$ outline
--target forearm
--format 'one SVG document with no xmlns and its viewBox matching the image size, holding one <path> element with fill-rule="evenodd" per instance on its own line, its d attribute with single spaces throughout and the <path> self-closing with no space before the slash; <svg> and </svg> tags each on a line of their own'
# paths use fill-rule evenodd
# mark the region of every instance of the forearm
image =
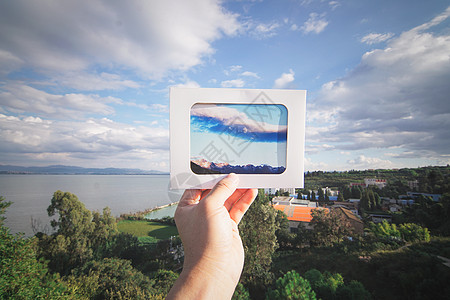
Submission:
<svg viewBox="0 0 450 300">
<path fill-rule="evenodd" d="M 168 295 L 166 299 L 231 299 L 237 283 L 229 277 L 229 275 L 222 272 L 216 267 L 200 264 L 188 269 L 184 269 L 175 283 Z"/>
</svg>

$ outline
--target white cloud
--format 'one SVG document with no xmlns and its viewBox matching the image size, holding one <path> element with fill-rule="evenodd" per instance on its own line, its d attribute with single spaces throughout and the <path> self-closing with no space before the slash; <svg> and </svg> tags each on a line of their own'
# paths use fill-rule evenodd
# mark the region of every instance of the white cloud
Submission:
<svg viewBox="0 0 450 300">
<path fill-rule="evenodd" d="M 395 35 L 392 33 L 387 33 L 383 34 L 377 33 L 370 33 L 361 38 L 361 42 L 364 43 L 369 44 L 369 45 L 383 42 L 393 37 Z"/>
<path fill-rule="evenodd" d="M 251 36 L 257 39 L 264 39 L 272 37 L 276 35 L 277 34 L 277 30 L 280 26 L 281 25 L 277 22 L 273 22 L 265 24 L 263 23 L 256 24 L 250 23 L 249 29 L 248 29 L 250 36 Z"/>
<path fill-rule="evenodd" d="M 334 10 L 338 7 L 342 5 L 337 1 L 331 1 L 327 4 L 329 4 L 332 10 Z"/>
<path fill-rule="evenodd" d="M 95 74 L 86 72 L 67 72 L 67 73 L 58 75 L 54 77 L 53 81 L 59 86 L 63 86 L 79 90 L 88 91 L 111 90 L 121 90 L 127 88 L 138 88 L 142 86 L 137 82 L 125 79 L 122 79 L 120 75 L 103 72 L 99 74 Z"/>
<path fill-rule="evenodd" d="M 294 71 L 291 69 L 290 68 L 289 73 L 283 73 L 280 77 L 275 80 L 274 84 L 274 88 L 281 89 L 285 88 L 289 88 L 295 79 L 294 75 L 295 75 Z"/>
<path fill-rule="evenodd" d="M 26 158 L 37 164 L 41 161 L 45 163 L 54 163 L 54 162 L 84 166 L 91 166 L 94 161 L 100 165 L 110 164 L 115 161 L 115 166 L 124 167 L 132 160 L 138 160 L 143 167 L 151 161 L 155 162 L 160 161 L 162 157 L 167 156 L 168 148 L 168 129 L 156 127 L 134 126 L 115 122 L 106 118 L 100 119 L 91 119 L 82 122 L 66 121 L 51 121 L 39 118 L 25 117 L 13 117 L 0 114 L 0 137 L 1 141 L 0 148 L 3 163 L 15 163 Z"/>
<path fill-rule="evenodd" d="M 211 43 L 224 35 L 233 35 L 238 32 L 240 25 L 235 14 L 226 11 L 218 0 L 166 1 L 95 1 L 31 2 L 18 0 L 2 2 L 0 6 L 0 36 L 2 53 L 14 53 L 18 63 L 22 61 L 31 67 L 49 72 L 84 71 L 99 67 L 113 67 L 132 70 L 152 78 L 159 78 L 171 70 L 185 70 L 201 63 L 203 57 L 214 52 Z"/>
<path fill-rule="evenodd" d="M 241 79 L 236 79 L 232 80 L 228 80 L 224 81 L 221 82 L 221 86 L 225 88 L 236 87 L 243 87 L 245 85 L 245 81 L 244 81 Z"/>
<path fill-rule="evenodd" d="M 328 22 L 325 18 L 325 14 L 320 15 L 316 13 L 311 13 L 308 20 L 303 24 L 301 28 L 300 28 L 302 32 L 306 34 L 311 33 L 319 34 L 320 33 L 325 29 L 328 24 Z"/>
<path fill-rule="evenodd" d="M 26 85 L 11 83 L 0 89 L 0 100 L 3 110 L 15 113 L 33 113 L 42 116 L 61 119 L 66 118 L 70 119 L 84 117 L 82 116 L 93 114 L 110 115 L 114 113 L 114 109 L 109 105 L 110 103 L 123 104 L 122 100 L 110 96 L 106 97 L 101 97 L 97 95 L 91 95 L 70 93 L 61 95 L 51 94 Z"/>
<path fill-rule="evenodd" d="M 248 71 L 245 71 L 241 73 L 241 76 L 252 77 L 258 79 L 260 78 L 257 73 Z"/>
<path fill-rule="evenodd" d="M 389 168 L 393 166 L 392 162 L 388 160 L 384 160 L 379 158 L 373 157 L 367 157 L 363 155 L 359 155 L 357 158 L 350 160 L 347 161 L 351 168 L 356 169 L 378 169 Z"/>
<path fill-rule="evenodd" d="M 364 54 L 359 65 L 345 77 L 324 84 L 319 96 L 308 107 L 318 115 L 333 112 L 324 131 L 317 137 L 323 142 L 333 142 L 337 149 L 350 150 L 397 147 L 415 153 L 416 157 L 441 158 L 449 154 L 450 144 L 450 103 L 447 98 L 450 93 L 450 56 L 450 36 L 447 31 L 439 35 L 424 31 L 426 30 L 448 18 L 449 8 L 444 13 L 429 22 L 405 32 L 397 37 L 390 39 L 384 49 L 377 49 Z"/>
</svg>

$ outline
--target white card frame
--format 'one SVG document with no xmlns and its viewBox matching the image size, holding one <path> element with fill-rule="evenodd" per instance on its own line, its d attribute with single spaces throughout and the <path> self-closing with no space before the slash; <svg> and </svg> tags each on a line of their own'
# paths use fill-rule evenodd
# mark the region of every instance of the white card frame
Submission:
<svg viewBox="0 0 450 300">
<path fill-rule="evenodd" d="M 181 88 L 171 87 L 170 92 L 170 189 L 210 189 L 227 174 L 195 174 L 190 167 L 190 121 L 191 107 L 196 103 L 221 104 L 281 104 L 287 108 L 287 127 L 286 170 L 280 174 L 238 174 L 240 180 L 237 188 L 299 188 L 304 186 L 304 155 L 305 131 L 306 90 L 252 89 L 197 88 Z"/>
</svg>

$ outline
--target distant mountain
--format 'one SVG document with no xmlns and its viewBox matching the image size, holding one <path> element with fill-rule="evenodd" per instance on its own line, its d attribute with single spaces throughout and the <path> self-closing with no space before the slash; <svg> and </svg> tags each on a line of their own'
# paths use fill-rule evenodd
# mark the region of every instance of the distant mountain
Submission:
<svg viewBox="0 0 450 300">
<path fill-rule="evenodd" d="M 166 172 L 164 172 L 153 170 L 130 169 L 124 168 L 86 168 L 74 166 L 55 165 L 40 167 L 33 166 L 29 167 L 16 166 L 10 165 L 0 165 L 0 174 L 61 174 L 100 175 L 156 175 L 169 174 Z"/>
<path fill-rule="evenodd" d="M 285 167 L 274 167 L 267 165 L 263 165 L 255 166 L 251 164 L 245 165 L 216 164 L 214 162 L 206 163 L 202 160 L 200 161 L 191 161 L 191 169 L 194 173 L 199 174 L 227 174 L 231 173 L 242 174 L 280 174 L 285 171 Z"/>
</svg>

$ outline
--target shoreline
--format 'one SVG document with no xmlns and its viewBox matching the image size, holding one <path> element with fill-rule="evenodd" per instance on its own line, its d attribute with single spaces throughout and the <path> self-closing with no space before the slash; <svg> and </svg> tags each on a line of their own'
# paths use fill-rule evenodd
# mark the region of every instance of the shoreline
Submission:
<svg viewBox="0 0 450 300">
<path fill-rule="evenodd" d="M 147 209 L 143 211 L 138 211 L 134 213 L 124 213 L 119 215 L 118 220 L 129 219 L 131 218 L 136 219 L 146 219 L 145 216 L 151 213 L 165 208 L 170 207 L 179 203 L 179 201 L 177 201 L 171 203 Z"/>
</svg>

